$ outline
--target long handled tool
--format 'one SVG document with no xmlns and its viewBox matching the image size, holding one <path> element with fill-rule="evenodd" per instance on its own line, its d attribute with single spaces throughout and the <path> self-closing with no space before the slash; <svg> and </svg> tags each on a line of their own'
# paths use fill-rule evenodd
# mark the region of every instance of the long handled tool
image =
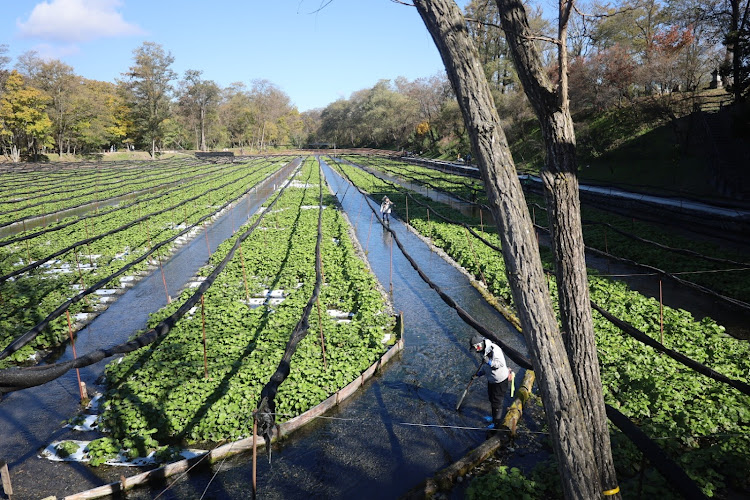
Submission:
<svg viewBox="0 0 750 500">
<path fill-rule="evenodd" d="M 457 412 L 458 411 L 461 405 L 467 394 L 470 387 L 473 382 L 479 375 L 482 369 L 482 365 L 481 363 L 477 371 L 473 375 L 470 380 L 466 388 L 460 398 L 456 407 Z"/>
</svg>

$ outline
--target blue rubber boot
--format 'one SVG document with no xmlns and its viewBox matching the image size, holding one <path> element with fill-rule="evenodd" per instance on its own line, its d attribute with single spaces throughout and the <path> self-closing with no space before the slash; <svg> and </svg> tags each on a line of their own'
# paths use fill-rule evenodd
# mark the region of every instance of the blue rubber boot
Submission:
<svg viewBox="0 0 750 500">
<path fill-rule="evenodd" d="M 489 423 L 493 422 L 493 417 L 488 415 L 487 415 L 483 417 L 484 421 Z"/>
</svg>

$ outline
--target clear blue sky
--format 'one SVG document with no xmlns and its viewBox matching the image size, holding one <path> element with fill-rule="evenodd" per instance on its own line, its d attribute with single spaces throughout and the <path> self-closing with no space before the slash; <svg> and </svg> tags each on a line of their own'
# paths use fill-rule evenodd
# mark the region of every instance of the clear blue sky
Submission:
<svg viewBox="0 0 750 500">
<path fill-rule="evenodd" d="M 173 68 L 181 78 L 187 69 L 202 70 L 204 79 L 213 80 L 224 88 L 237 80 L 249 85 L 253 79 L 266 79 L 281 88 L 301 111 L 323 107 L 340 98 L 349 98 L 352 92 L 373 86 L 379 80 L 403 76 L 410 80 L 442 73 L 443 67 L 438 53 L 416 9 L 385 0 L 289 0 L 0 0 L 0 44 L 7 44 L 13 67 L 17 56 L 26 51 L 36 50 L 40 56 L 58 59 L 73 67 L 76 73 L 86 78 L 113 82 L 133 64 L 132 52 L 145 41 L 156 42 L 175 57 Z"/>
</svg>

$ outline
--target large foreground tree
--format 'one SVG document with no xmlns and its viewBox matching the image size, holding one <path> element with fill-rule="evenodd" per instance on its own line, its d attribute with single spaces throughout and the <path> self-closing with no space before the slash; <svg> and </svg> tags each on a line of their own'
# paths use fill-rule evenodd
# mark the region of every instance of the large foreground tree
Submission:
<svg viewBox="0 0 750 500">
<path fill-rule="evenodd" d="M 484 73 L 461 12 L 452 0 L 415 0 L 415 4 L 440 52 L 467 126 L 499 232 L 513 297 L 536 371 L 557 458 L 564 494 L 569 498 L 598 498 L 606 488 L 611 495 L 616 487 L 603 402 L 591 320 L 581 230 L 575 160 L 575 141 L 567 101 L 567 55 L 562 49 L 558 61 L 560 69 L 557 90 L 546 79 L 523 6 L 518 0 L 498 0 L 498 9 L 517 71 L 542 127 L 547 156 L 543 177 L 550 216 L 563 326 L 568 334 L 564 343 L 556 320 L 525 200 Z M 571 5 L 561 1 L 559 42 L 562 48 Z M 593 396 L 596 400 L 583 410 L 581 401 Z M 605 436 L 593 437 L 603 423 Z M 600 477 L 600 467 L 606 472 Z"/>
</svg>

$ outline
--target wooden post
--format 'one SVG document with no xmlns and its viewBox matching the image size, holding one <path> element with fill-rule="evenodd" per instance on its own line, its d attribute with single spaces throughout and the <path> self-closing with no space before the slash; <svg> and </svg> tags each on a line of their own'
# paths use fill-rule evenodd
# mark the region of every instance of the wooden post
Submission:
<svg viewBox="0 0 750 500">
<path fill-rule="evenodd" d="M 430 215 L 430 209 L 428 206 L 427 211 L 427 219 L 429 231 L 428 232 L 428 238 L 431 242 L 432 238 L 432 228 L 429 213 Z M 433 251 L 432 248 L 432 246 L 430 246 L 431 253 Z"/>
<path fill-rule="evenodd" d="M 205 232 L 204 232 L 207 249 L 209 258 L 211 257 L 211 253 L 210 246 L 208 238 L 208 229 L 206 225 L 206 223 L 204 220 L 204 224 Z"/>
<path fill-rule="evenodd" d="M 489 289 L 484 275 L 479 262 L 478 257 L 476 253 L 473 248 L 473 245 L 470 238 L 470 235 L 467 228 L 465 226 L 465 231 L 468 244 L 473 255 L 475 260 L 475 264 L 476 264 L 480 274 L 481 279 L 485 287 L 485 288 Z"/>
<path fill-rule="evenodd" d="M 392 297 L 393 291 L 393 283 L 392 279 L 393 273 L 393 237 L 391 237 L 390 240 L 390 279 L 389 277 L 390 285 L 390 293 Z"/>
<path fill-rule="evenodd" d="M 77 357 L 74 338 L 72 330 L 72 325 L 69 310 L 66 309 L 66 314 L 68 325 L 69 334 L 74 360 L 78 358 Z M 76 368 L 76 372 L 79 392 L 82 404 L 87 398 L 80 376 L 79 368 Z"/>
<path fill-rule="evenodd" d="M 29 265 L 31 263 L 30 250 L 28 240 L 27 238 L 25 241 L 27 252 L 27 257 Z M 23 224 L 23 229 L 24 233 L 26 233 L 26 227 L 25 220 L 26 219 L 22 220 Z M 26 236 L 25 234 L 23 235 Z"/>
<path fill-rule="evenodd" d="M 10 479 L 9 471 L 7 463 L 3 460 L 4 461 L 0 461 L 0 477 L 2 481 L 3 490 L 6 496 L 9 498 L 13 495 L 13 492 Z"/>
<path fill-rule="evenodd" d="M 207 359 L 207 344 L 206 339 L 205 320 L 205 316 L 204 295 L 201 295 L 201 305 L 202 327 L 203 346 L 204 368 L 204 378 L 208 380 Z"/>
<path fill-rule="evenodd" d="M 156 252 L 156 253 L 158 260 L 161 273 L 167 301 L 168 304 L 172 303 L 171 302 L 171 298 L 168 291 L 168 287 L 166 281 L 165 275 L 162 264 L 161 257 L 159 251 Z"/>
<path fill-rule="evenodd" d="M 370 224 L 369 224 L 367 240 L 366 241 L 365 255 L 367 255 L 369 251 L 369 242 L 372 225 L 372 221 L 374 214 L 375 213 L 371 213 Z"/>
<path fill-rule="evenodd" d="M 93 272 L 93 268 L 92 253 L 90 249 L 90 242 L 87 242 L 87 249 L 89 256 L 89 261 Z M 89 235 L 87 222 L 87 218 L 84 219 L 85 225 L 85 233 L 87 241 L 89 239 Z"/>
<path fill-rule="evenodd" d="M 150 219 L 146 219 L 146 224 L 147 236 L 149 244 L 149 249 L 153 248 L 153 247 L 150 235 Z"/>
<path fill-rule="evenodd" d="M 327 372 L 326 350 L 325 347 L 325 343 L 322 325 L 322 318 L 320 306 L 320 300 L 318 296 L 317 300 L 318 318 L 320 334 L 321 346 L 323 357 L 324 368 Z"/>
<path fill-rule="evenodd" d="M 660 328 L 661 340 L 662 346 L 664 342 L 663 337 L 664 330 L 663 325 L 663 302 L 662 285 L 662 281 L 660 276 L 659 281 L 659 291 L 660 313 Z"/>
<path fill-rule="evenodd" d="M 252 462 L 252 496 L 253 500 L 257 499 L 256 498 L 257 492 L 257 482 L 256 478 L 257 468 L 257 426 L 256 411 L 253 411 L 253 432 L 252 445 L 253 449 Z M 266 446 L 270 446 L 270 443 L 266 443 Z"/>
<path fill-rule="evenodd" d="M 609 254 L 608 249 L 607 228 L 607 227 L 605 224 L 604 229 L 604 237 L 605 249 L 605 253 Z"/>
<path fill-rule="evenodd" d="M 246 295 L 246 300 L 249 305 L 249 290 L 247 282 L 246 274 L 246 270 L 244 256 L 242 250 L 241 241 L 239 245 L 239 250 L 241 261 L 242 270 L 243 274 L 243 278 Z"/>
</svg>

